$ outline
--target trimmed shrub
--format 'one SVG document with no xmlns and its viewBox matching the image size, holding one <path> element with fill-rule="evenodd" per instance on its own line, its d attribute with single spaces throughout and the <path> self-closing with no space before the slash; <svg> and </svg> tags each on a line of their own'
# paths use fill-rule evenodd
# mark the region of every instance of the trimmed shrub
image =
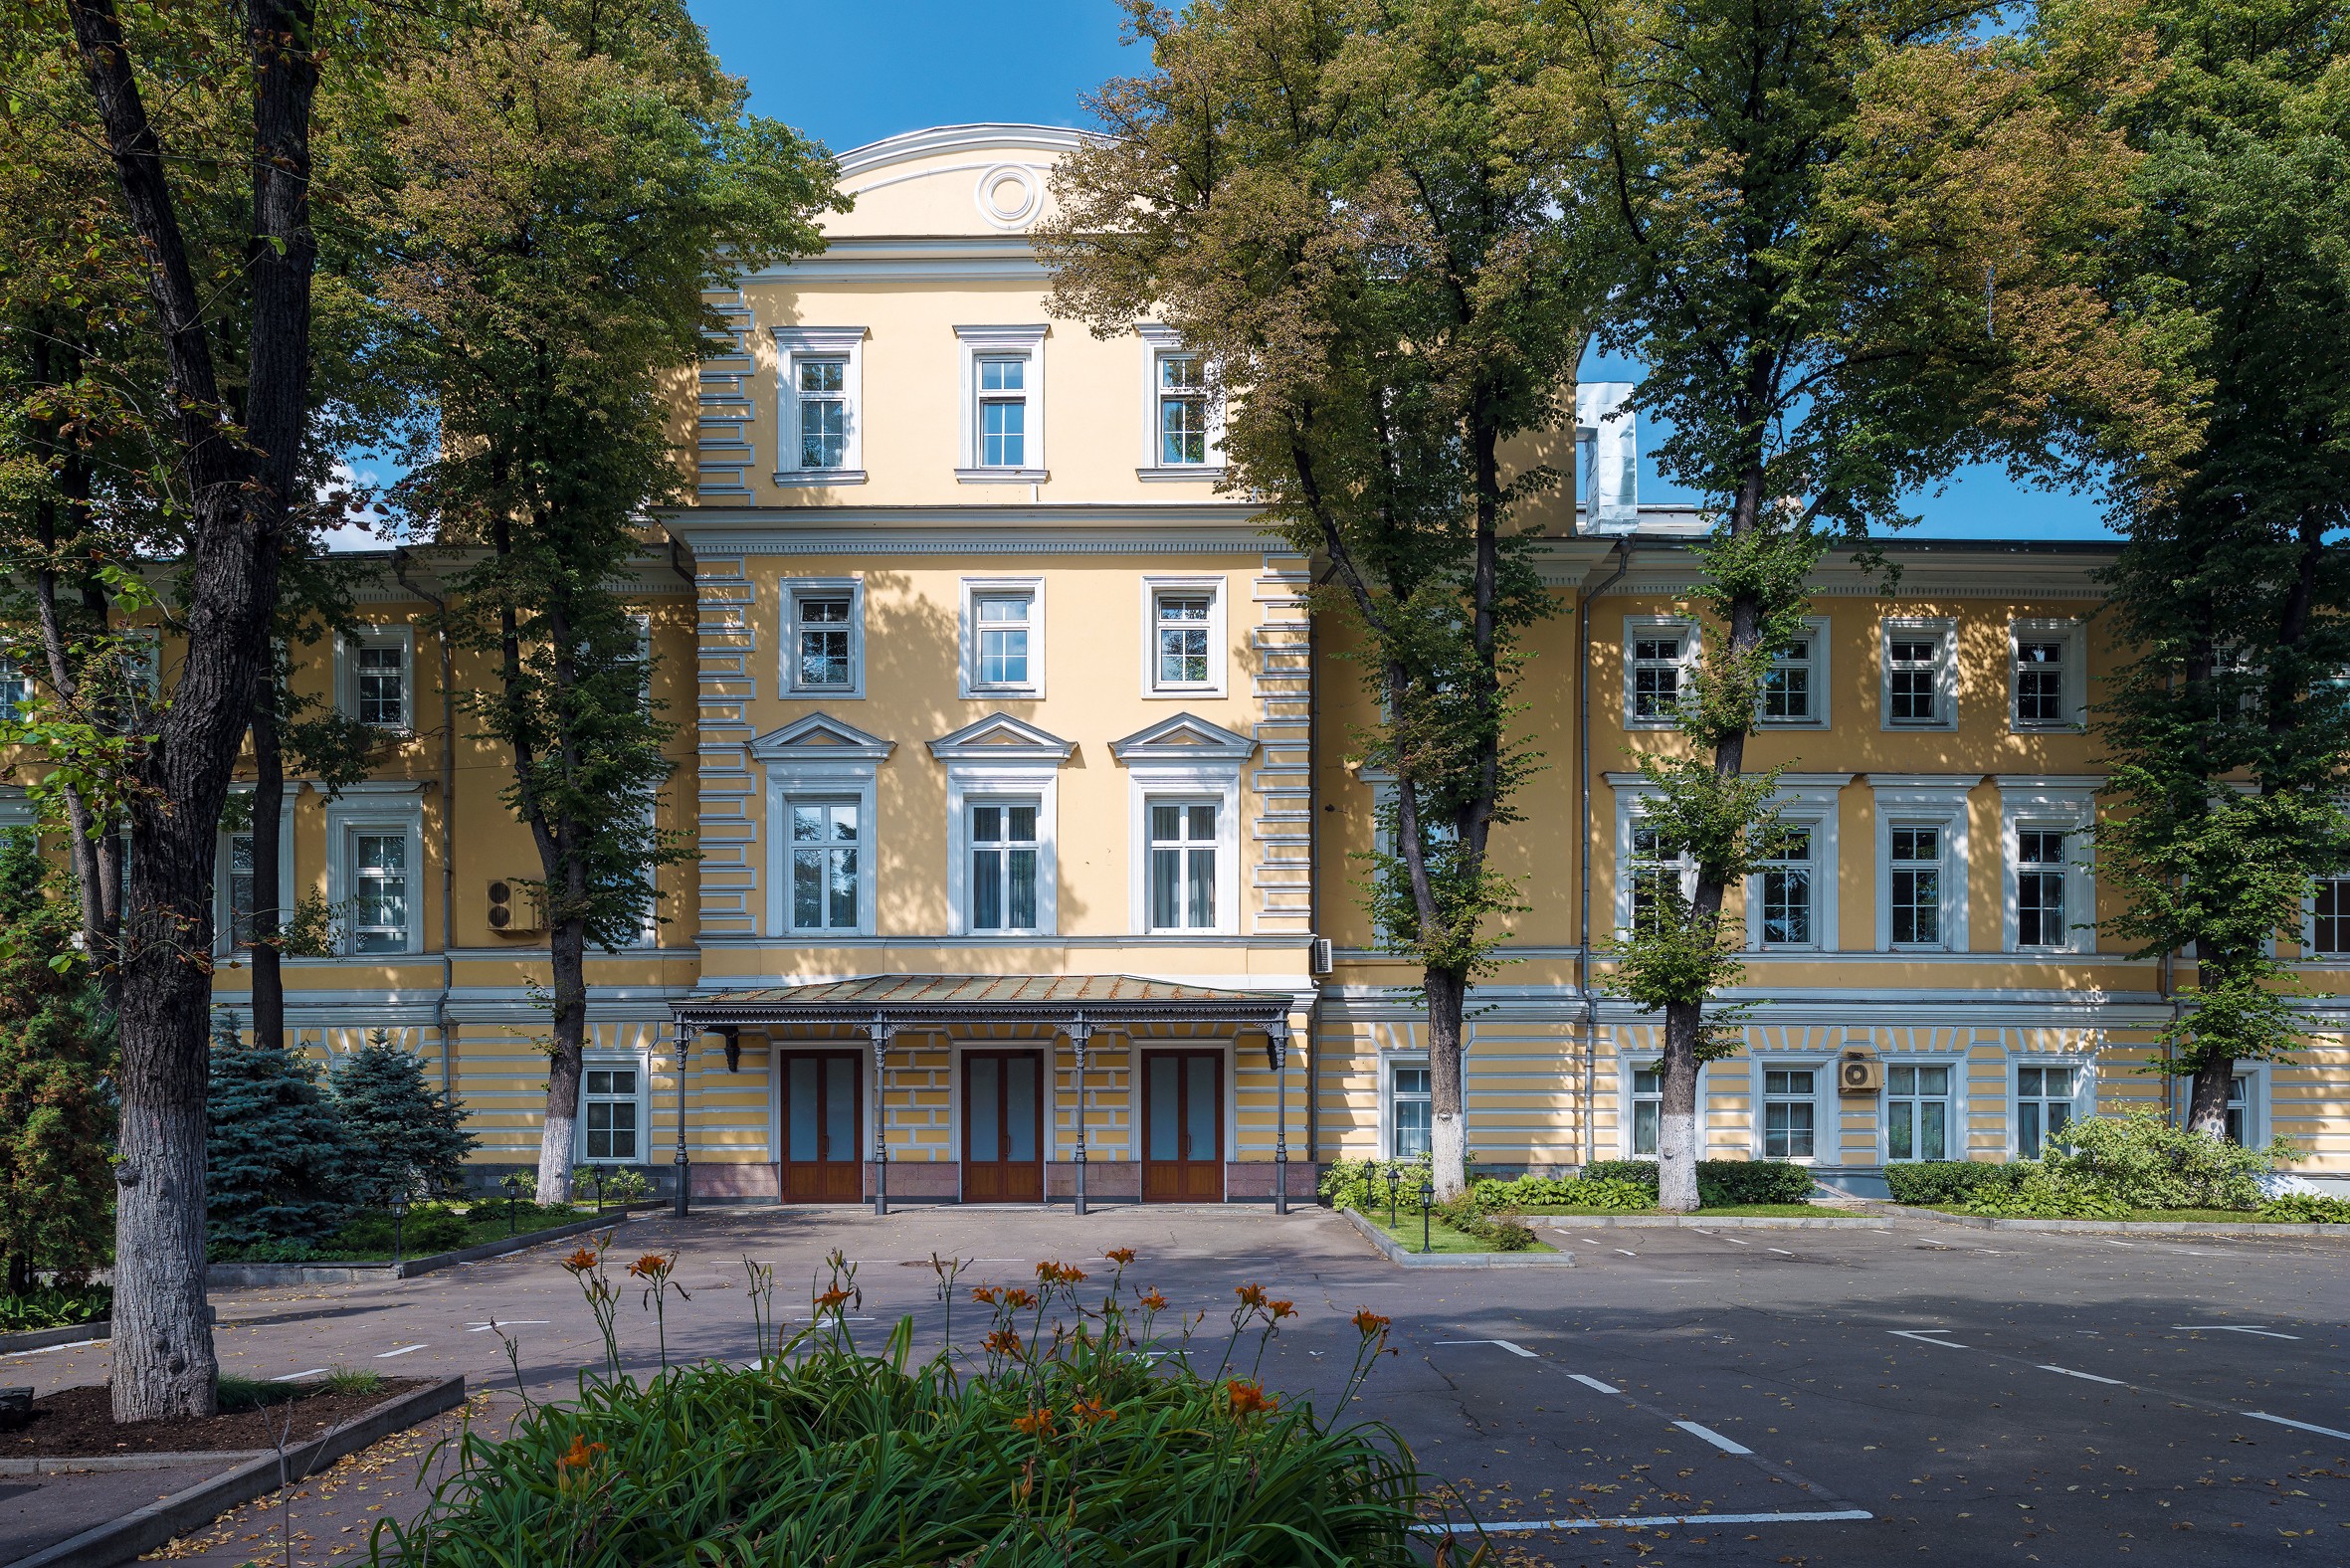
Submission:
<svg viewBox="0 0 2350 1568">
<path fill-rule="evenodd" d="M 2254 1176 L 2269 1170 L 2280 1149 L 2253 1150 L 2188 1130 L 2154 1111 L 2133 1111 L 2120 1117 L 2089 1117 L 2069 1123 L 2063 1130 L 2064 1146 L 2051 1151 L 2042 1162 L 2049 1179 L 2059 1187 L 2093 1191 L 2129 1209 L 2255 1209 L 2263 1199 Z"/>
<path fill-rule="evenodd" d="M 405 1256 L 416 1257 L 457 1250 L 469 1244 L 472 1228 L 467 1216 L 445 1206 L 429 1204 L 413 1207 L 399 1226 L 382 1210 L 369 1210 L 346 1223 L 323 1245 L 325 1251 L 358 1255 L 389 1254 L 397 1240 Z"/>
<path fill-rule="evenodd" d="M 2013 1182 L 1980 1185 L 1971 1196 L 1969 1206 L 1974 1213 L 1999 1218 L 2126 1219 L 2132 1210 L 2127 1202 L 2095 1186 L 2062 1177 L 2041 1162 L 2017 1161 L 2007 1168 L 2021 1173 Z"/>
<path fill-rule="evenodd" d="M 295 1052 L 244 1043 L 224 1017 L 215 1030 L 211 1054 L 206 1171 L 210 1242 L 223 1256 L 232 1251 L 259 1261 L 301 1261 L 282 1256 L 287 1248 L 314 1248 L 348 1216 L 345 1136 L 332 1102 L 320 1091 L 318 1068 Z M 268 1260 L 252 1248 L 271 1248 Z"/>
<path fill-rule="evenodd" d="M 1391 1168 L 1402 1171 L 1403 1179 L 1397 1190 L 1398 1208 L 1418 1213 L 1420 1185 L 1432 1169 L 1430 1160 L 1425 1157 L 1414 1161 L 1340 1160 L 1325 1168 L 1316 1187 L 1320 1203 L 1336 1209 L 1384 1210 L 1388 1201 L 1387 1173 Z M 1471 1191 L 1487 1183 L 1471 1180 Z"/>
<path fill-rule="evenodd" d="M 385 1032 L 377 1031 L 366 1045 L 337 1062 L 330 1077 L 334 1100 L 349 1139 L 345 1160 L 349 1198 L 364 1205 L 382 1205 L 395 1197 L 447 1190 L 462 1185 L 466 1157 L 480 1140 L 466 1130 L 463 1102 L 429 1088 L 420 1059 L 390 1044 Z"/>
<path fill-rule="evenodd" d="M 1610 1212 L 1631 1212 L 1655 1207 L 1659 1196 L 1656 1188 L 1620 1178 L 1586 1179 L 1573 1184 L 1575 1191 L 1569 1201 L 1578 1205 Z"/>
<path fill-rule="evenodd" d="M 1893 1201 L 1906 1205 L 1964 1204 L 1990 1174 L 2008 1167 L 1968 1161 L 1932 1161 L 1887 1165 L 1884 1175 Z"/>
<path fill-rule="evenodd" d="M 73 1286 L 42 1285 L 20 1293 L 0 1294 L 0 1332 L 14 1332 L 72 1326 L 109 1317 L 113 1293 L 110 1286 L 96 1284 Z"/>
<path fill-rule="evenodd" d="M 1496 1252 L 1515 1252 L 1531 1250 L 1538 1240 L 1519 1214 L 1506 1209 L 1489 1210 L 1476 1194 L 1470 1193 L 1434 1209 L 1435 1216 L 1455 1230 L 1482 1241 Z M 1477 1185 L 1484 1186 L 1505 1185 L 1488 1181 Z"/>
<path fill-rule="evenodd" d="M 1808 1203 L 1815 1183 L 1810 1168 L 1783 1160 L 1701 1160 L 1696 1163 L 1701 1207 Z M 1655 1160 L 1608 1160 L 1591 1162 L 1584 1170 L 1584 1181 L 1629 1181 L 1645 1186 L 1653 1206 L 1661 1187 L 1658 1166 Z M 1586 1201 L 1579 1198 L 1560 1201 Z"/>
<path fill-rule="evenodd" d="M 1629 1181 L 1644 1184 L 1653 1194 L 1660 1189 L 1659 1167 L 1655 1160 L 1631 1159 L 1627 1160 L 1595 1160 L 1584 1167 L 1580 1176 L 1587 1181 Z"/>
<path fill-rule="evenodd" d="M 1510 1180 L 1483 1178 L 1474 1183 L 1472 1190 L 1480 1203 L 1490 1209 L 1520 1208 L 1541 1205 L 1578 1203 L 1586 1201 L 1579 1193 L 1585 1183 L 1573 1178 L 1557 1178 L 1526 1175 Z"/>
<path fill-rule="evenodd" d="M 2266 1200 L 2257 1212 L 2261 1219 L 2272 1221 L 2329 1224 L 2350 1224 L 2350 1200 L 2307 1193 L 2288 1193 Z"/>
</svg>

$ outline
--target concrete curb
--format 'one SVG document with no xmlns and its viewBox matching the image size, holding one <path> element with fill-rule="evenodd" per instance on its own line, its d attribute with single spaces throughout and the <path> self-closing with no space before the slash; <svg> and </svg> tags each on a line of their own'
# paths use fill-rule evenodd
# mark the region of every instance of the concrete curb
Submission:
<svg viewBox="0 0 2350 1568">
<path fill-rule="evenodd" d="M 1884 1229 L 1887 1221 L 1874 1217 L 1790 1217 L 1734 1216 L 1707 1217 L 1701 1213 L 1687 1216 L 1525 1214 L 1528 1224 L 1537 1223 L 1560 1229 L 1581 1228 L 1672 1228 L 1705 1230 L 1727 1228 L 1780 1229 Z"/>
<path fill-rule="evenodd" d="M 1393 1264 L 1408 1269 L 1485 1269 L 1571 1267 L 1575 1265 L 1575 1255 L 1562 1251 L 1543 1253 L 1421 1254 L 1408 1252 L 1357 1211 L 1347 1209 L 1338 1211 Z"/>
<path fill-rule="evenodd" d="M 110 1319 L 98 1319 L 84 1323 L 57 1328 L 0 1333 L 0 1355 L 44 1349 L 83 1341 L 99 1342 L 110 1338 Z"/>
<path fill-rule="evenodd" d="M 191 1452 L 86 1456 L 11 1458 L 0 1459 L 0 1475 L 51 1474 L 168 1469 L 233 1460 L 248 1461 L 267 1456 L 275 1458 L 275 1450 Z"/>
<path fill-rule="evenodd" d="M 2031 1231 L 2055 1233 L 2171 1236 L 2190 1238 L 2259 1238 L 2278 1237 L 2329 1240 L 2350 1243 L 2350 1226 L 2292 1222 L 2260 1223 L 2125 1221 L 2011 1218 L 1948 1214 L 1926 1210 L 1919 1218 L 1938 1223 L 1974 1229 Z"/>
<path fill-rule="evenodd" d="M 603 1217 L 585 1219 L 442 1254 L 406 1259 L 400 1262 L 295 1264 L 217 1263 L 207 1266 L 207 1288 L 263 1287 L 320 1283 L 350 1283 L 412 1277 L 459 1266 L 510 1255 L 543 1243 L 564 1239 L 624 1223 L 633 1217 L 628 1211 L 609 1211 Z"/>
<path fill-rule="evenodd" d="M 205 1525 L 232 1508 L 281 1487 L 281 1459 L 275 1451 L 16 1562 L 12 1568 L 112 1568 Z M 308 1442 L 288 1451 L 283 1462 L 288 1484 L 300 1482 L 336 1460 L 463 1403 L 466 1381 L 459 1375 L 392 1399 Z"/>
</svg>

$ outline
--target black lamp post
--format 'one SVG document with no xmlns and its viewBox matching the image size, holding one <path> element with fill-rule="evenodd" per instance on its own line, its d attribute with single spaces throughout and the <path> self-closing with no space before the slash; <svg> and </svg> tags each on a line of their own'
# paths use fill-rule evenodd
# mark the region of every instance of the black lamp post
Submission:
<svg viewBox="0 0 2350 1568">
<path fill-rule="evenodd" d="M 518 1195 L 521 1184 L 519 1173 L 507 1175 L 500 1184 L 506 1189 L 508 1197 L 507 1206 L 509 1225 L 509 1238 L 517 1234 Z"/>
<path fill-rule="evenodd" d="M 409 1207 L 408 1197 L 403 1193 L 393 1195 L 388 1206 L 395 1225 L 394 1274 L 398 1277 L 404 1255 L 404 1219 Z"/>
<path fill-rule="evenodd" d="M 1434 1189 L 1432 1178 L 1424 1176 L 1420 1184 L 1420 1195 L 1423 1208 L 1423 1255 L 1432 1251 L 1430 1239 L 1430 1207 L 1433 1201 Z"/>
<path fill-rule="evenodd" d="M 1389 1225 L 1391 1230 L 1396 1226 L 1400 1183 L 1403 1179 L 1400 1167 L 1396 1162 L 1390 1161 L 1387 1166 L 1385 1176 L 1390 1206 Z"/>
<path fill-rule="evenodd" d="M 603 1193 L 605 1182 L 605 1178 L 601 1167 L 592 1167 L 590 1179 L 595 1195 L 596 1216 L 599 1220 L 603 1217 L 604 1209 Z"/>
</svg>

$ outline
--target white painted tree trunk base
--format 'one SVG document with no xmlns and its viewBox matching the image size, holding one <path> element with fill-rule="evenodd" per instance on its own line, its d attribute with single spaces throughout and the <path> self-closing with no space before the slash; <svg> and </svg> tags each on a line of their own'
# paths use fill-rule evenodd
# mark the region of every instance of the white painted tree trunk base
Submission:
<svg viewBox="0 0 2350 1568">
<path fill-rule="evenodd" d="M 1465 1124 L 1459 1116 L 1440 1113 L 1432 1117 L 1431 1148 L 1436 1201 L 1446 1203 L 1467 1190 Z"/>
<path fill-rule="evenodd" d="M 1693 1212 L 1698 1206 L 1695 1166 L 1695 1116 L 1693 1112 L 1665 1110 L 1660 1115 L 1659 1144 L 1660 1207 L 1665 1212 L 1681 1213 Z"/>
<path fill-rule="evenodd" d="M 572 1195 L 571 1158 L 576 1136 L 576 1116 L 551 1113 L 545 1119 L 537 1175 L 537 1201 L 542 1205 L 569 1203 Z"/>
</svg>

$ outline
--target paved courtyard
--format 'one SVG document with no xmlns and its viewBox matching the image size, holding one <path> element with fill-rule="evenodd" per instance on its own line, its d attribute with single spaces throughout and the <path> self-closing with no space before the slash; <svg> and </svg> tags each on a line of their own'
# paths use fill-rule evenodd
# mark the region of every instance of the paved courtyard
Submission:
<svg viewBox="0 0 2350 1568">
<path fill-rule="evenodd" d="M 1293 1397 L 1334 1387 L 1355 1343 L 1346 1317 L 1365 1304 L 1392 1317 L 1399 1351 L 1374 1374 L 1356 1414 L 1386 1421 L 1490 1528 L 1510 1563 L 2350 1563 L 2350 1247 L 2325 1242 L 2115 1239 L 1905 1224 L 1872 1229 L 1697 1231 L 1563 1226 L 1554 1239 L 1580 1255 L 1577 1269 L 1403 1272 L 1388 1265 L 1338 1216 L 1231 1210 L 961 1210 L 900 1212 L 722 1210 L 630 1222 L 615 1245 L 625 1257 L 676 1247 L 690 1298 L 668 1313 L 671 1358 L 748 1358 L 754 1338 L 741 1259 L 774 1265 L 779 1308 L 799 1316 L 832 1249 L 858 1262 L 870 1334 L 909 1312 L 931 1346 L 942 1321 L 930 1254 L 973 1260 L 960 1285 L 1023 1280 L 1044 1258 L 1089 1266 L 1113 1246 L 1141 1254 L 1128 1277 L 1219 1323 L 1239 1282 L 1259 1280 L 1302 1309 L 1267 1357 L 1267 1382 Z M 349 1365 L 408 1375 L 466 1373 L 493 1430 L 516 1377 L 492 1318 L 512 1334 L 530 1397 L 559 1396 L 600 1352 L 596 1331 L 555 1246 L 396 1284 L 220 1292 L 223 1367 L 255 1377 Z M 351 1561 L 379 1509 L 409 1513 L 420 1444 L 296 1501 L 296 1562 Z M 103 1348 L 10 1358 L 6 1378 L 46 1389 L 104 1378 Z M 187 1560 L 229 1566 L 257 1557 L 268 1514 L 244 1509 Z M 623 1346 L 651 1365 L 654 1325 L 627 1293 Z M 963 1305 L 956 1338 L 980 1319 Z"/>
</svg>

